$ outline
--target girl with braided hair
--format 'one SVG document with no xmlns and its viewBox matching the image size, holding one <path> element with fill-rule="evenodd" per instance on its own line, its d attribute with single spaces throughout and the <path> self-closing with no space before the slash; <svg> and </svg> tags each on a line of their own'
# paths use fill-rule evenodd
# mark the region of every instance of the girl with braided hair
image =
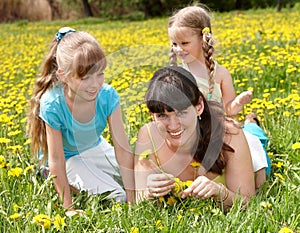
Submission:
<svg viewBox="0 0 300 233">
<path fill-rule="evenodd" d="M 201 91 L 203 91 L 208 100 L 216 100 L 223 103 L 227 115 L 231 116 L 235 115 L 242 110 L 244 104 L 248 103 L 252 97 L 252 91 L 247 91 L 242 93 L 238 96 L 236 96 L 233 85 L 232 78 L 228 70 L 216 62 L 213 57 L 214 53 L 214 40 L 211 27 L 210 16 L 208 12 L 204 7 L 198 6 L 189 6 L 180 10 L 169 18 L 168 31 L 171 41 L 170 65 L 177 65 L 177 57 L 181 59 L 183 67 L 190 71 L 194 76 Z"/>
<path fill-rule="evenodd" d="M 227 116 L 233 116 L 238 114 L 242 110 L 244 105 L 252 100 L 253 91 L 246 91 L 236 96 L 231 76 L 228 70 L 214 60 L 214 47 L 215 41 L 212 32 L 210 14 L 205 5 L 195 5 L 186 7 L 181 9 L 171 16 L 168 23 L 168 33 L 171 40 L 170 65 L 177 66 L 177 57 L 181 59 L 183 68 L 191 72 L 196 79 L 198 87 L 207 100 L 211 100 L 223 103 L 224 108 Z M 257 189 L 266 180 L 266 176 L 270 171 L 270 161 L 268 156 L 257 136 L 250 133 L 246 132 L 247 141 L 250 146 L 254 169 L 256 173 L 256 181 Z M 256 124 L 254 127 L 258 127 Z"/>
</svg>

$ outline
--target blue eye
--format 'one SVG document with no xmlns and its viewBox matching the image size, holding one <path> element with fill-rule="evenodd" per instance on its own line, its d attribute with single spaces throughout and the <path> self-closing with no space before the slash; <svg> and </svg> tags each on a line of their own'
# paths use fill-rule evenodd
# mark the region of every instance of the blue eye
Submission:
<svg viewBox="0 0 300 233">
<path fill-rule="evenodd" d="M 91 77 L 87 75 L 87 76 L 82 77 L 81 80 L 87 80 Z"/>
<path fill-rule="evenodd" d="M 177 113 L 177 117 L 178 115 L 179 117 L 184 115 L 188 112 L 184 111 L 178 111 Z"/>
<path fill-rule="evenodd" d="M 168 116 L 166 114 L 162 113 L 158 114 L 157 113 L 157 117 L 161 119 L 166 118 Z"/>
</svg>

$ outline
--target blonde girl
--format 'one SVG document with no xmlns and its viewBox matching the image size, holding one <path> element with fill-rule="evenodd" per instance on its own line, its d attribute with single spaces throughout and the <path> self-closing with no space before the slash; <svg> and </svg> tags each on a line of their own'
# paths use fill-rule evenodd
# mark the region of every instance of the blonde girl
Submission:
<svg viewBox="0 0 300 233">
<path fill-rule="evenodd" d="M 90 194 L 99 194 L 110 191 L 110 196 L 118 201 L 125 201 L 127 196 L 127 200 L 131 201 L 130 190 L 134 188 L 133 175 L 133 157 L 126 137 L 122 119 L 119 96 L 113 87 L 104 83 L 104 71 L 106 67 L 106 58 L 96 39 L 86 32 L 79 31 L 66 27 L 59 30 L 51 44 L 49 53 L 45 60 L 40 77 L 35 81 L 34 93 L 30 101 L 30 109 L 28 121 L 28 132 L 32 141 L 32 151 L 34 155 L 39 154 L 41 159 L 49 168 L 51 174 L 55 176 L 54 184 L 64 208 L 73 208 L 69 184 L 80 190 L 86 190 Z M 114 147 L 109 144 L 101 135 L 108 121 Z"/>
<path fill-rule="evenodd" d="M 199 88 L 207 99 L 217 101 L 223 103 L 227 115 L 231 116 L 235 115 L 242 110 L 243 106 L 251 100 L 253 93 L 252 91 L 246 91 L 236 96 L 231 76 L 228 70 L 224 67 L 216 62 L 213 57 L 214 53 L 214 40 L 211 27 L 211 21 L 209 13 L 204 5 L 188 6 L 178 11 L 169 18 L 168 28 L 168 32 L 171 42 L 170 64 L 177 66 L 177 58 L 182 59 L 182 66 L 193 74 L 197 82 Z M 256 136 L 251 135 L 251 131 L 250 134 L 246 133 L 247 140 L 250 145 L 254 168 L 256 172 L 257 188 L 266 180 L 265 168 L 268 168 L 268 157 L 262 146 Z"/>
<path fill-rule="evenodd" d="M 210 16 L 208 12 L 204 7 L 196 6 L 189 6 L 180 10 L 169 18 L 168 31 L 171 41 L 171 48 L 170 61 L 171 65 L 177 65 L 177 57 L 179 57 L 182 61 L 183 66 L 195 76 L 199 88 L 203 91 L 207 98 L 223 102 L 227 115 L 235 115 L 242 109 L 243 105 L 249 102 L 252 97 L 252 91 L 243 92 L 243 93 L 236 97 L 232 81 L 232 77 L 227 69 L 216 62 L 213 57 L 214 53 L 214 40 L 211 28 Z"/>
</svg>

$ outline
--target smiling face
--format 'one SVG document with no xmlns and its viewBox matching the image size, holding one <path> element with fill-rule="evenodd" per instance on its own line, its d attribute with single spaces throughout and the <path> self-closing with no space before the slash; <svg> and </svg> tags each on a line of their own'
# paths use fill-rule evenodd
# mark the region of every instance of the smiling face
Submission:
<svg viewBox="0 0 300 233">
<path fill-rule="evenodd" d="M 197 135 L 199 127 L 198 126 L 198 120 L 197 116 L 201 115 L 204 110 L 204 99 L 202 94 L 199 90 L 192 74 L 181 67 L 166 67 L 156 71 L 150 81 L 146 94 L 145 99 L 147 107 L 152 114 L 155 120 L 162 137 L 166 139 L 168 144 L 173 146 L 176 149 L 186 148 L 187 151 L 191 151 L 195 141 L 198 137 Z"/>
<path fill-rule="evenodd" d="M 186 27 L 178 27 L 174 26 L 170 28 L 169 27 L 168 32 L 171 41 L 171 45 L 177 57 L 178 57 L 185 63 L 189 63 L 195 60 L 199 60 L 203 59 L 202 44 L 202 37 L 197 33 L 191 29 Z"/>
<path fill-rule="evenodd" d="M 57 74 L 61 81 L 65 83 L 65 94 L 69 101 L 79 104 L 81 103 L 94 101 L 104 81 L 104 72 L 107 62 L 104 54 L 96 39 L 87 33 L 78 31 L 79 32 L 72 32 L 62 39 L 57 46 L 56 58 L 58 67 Z"/>
<path fill-rule="evenodd" d="M 71 99 L 74 101 L 76 97 L 76 101 L 83 102 L 88 102 L 93 101 L 95 100 L 98 93 L 104 82 L 104 74 L 103 70 L 99 70 L 95 72 L 90 74 L 90 73 L 87 74 L 81 78 L 71 78 L 66 81 L 67 85 L 66 86 L 66 95 Z"/>
<path fill-rule="evenodd" d="M 167 141 L 169 145 L 175 148 L 181 147 L 181 149 L 186 148 L 190 148 L 190 145 L 193 145 L 193 143 L 197 137 L 197 116 L 200 115 L 201 110 L 201 106 L 200 104 L 196 106 L 190 106 L 184 110 L 178 111 L 177 110 L 169 112 L 165 110 L 165 112 L 161 113 L 153 113 L 153 117 L 156 122 L 157 127 L 162 135 L 164 136 Z"/>
</svg>

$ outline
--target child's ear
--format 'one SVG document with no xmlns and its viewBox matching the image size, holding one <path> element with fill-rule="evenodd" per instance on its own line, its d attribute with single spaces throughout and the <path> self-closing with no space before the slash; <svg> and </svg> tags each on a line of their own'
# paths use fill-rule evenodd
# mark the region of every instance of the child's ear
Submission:
<svg viewBox="0 0 300 233">
<path fill-rule="evenodd" d="M 65 82 L 66 80 L 66 78 L 63 72 L 59 67 L 58 70 L 56 72 L 57 76 L 60 81 Z"/>
</svg>

